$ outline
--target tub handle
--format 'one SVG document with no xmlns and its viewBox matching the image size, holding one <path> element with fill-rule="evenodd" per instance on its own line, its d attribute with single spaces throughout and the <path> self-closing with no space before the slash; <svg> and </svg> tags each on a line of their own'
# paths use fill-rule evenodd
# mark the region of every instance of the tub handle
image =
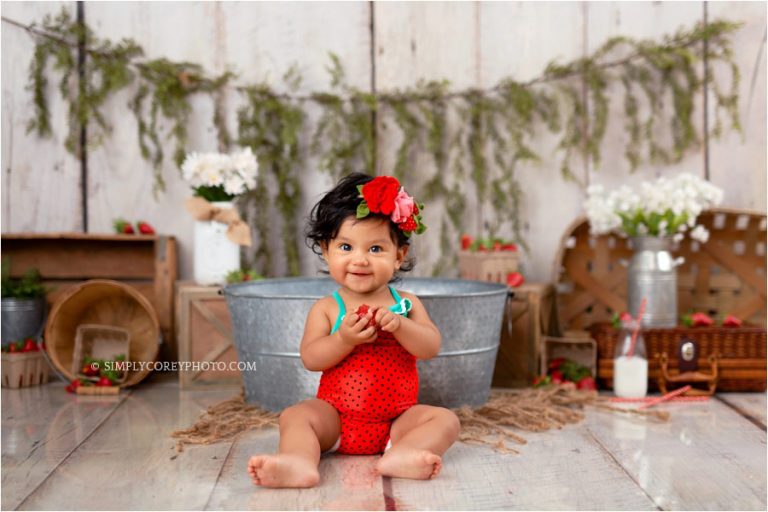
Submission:
<svg viewBox="0 0 768 512">
<path fill-rule="evenodd" d="M 507 298 L 508 300 L 513 298 L 515 296 L 515 292 L 511 289 L 508 290 Z"/>
<path fill-rule="evenodd" d="M 221 287 L 217 289 L 217 294 L 221 296 L 224 295 L 224 291 Z"/>
</svg>

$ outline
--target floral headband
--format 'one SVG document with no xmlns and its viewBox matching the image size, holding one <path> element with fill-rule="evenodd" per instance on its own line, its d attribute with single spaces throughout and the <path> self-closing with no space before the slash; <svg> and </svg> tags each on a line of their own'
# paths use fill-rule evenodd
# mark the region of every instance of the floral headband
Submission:
<svg viewBox="0 0 768 512">
<path fill-rule="evenodd" d="M 420 212 L 424 209 L 424 204 L 417 204 L 413 197 L 409 196 L 396 178 L 389 176 L 379 176 L 365 184 L 357 187 L 363 200 L 358 206 L 356 216 L 359 220 L 373 213 L 387 215 L 404 233 L 408 238 L 412 233 L 421 234 L 428 228 L 422 223 Z"/>
</svg>

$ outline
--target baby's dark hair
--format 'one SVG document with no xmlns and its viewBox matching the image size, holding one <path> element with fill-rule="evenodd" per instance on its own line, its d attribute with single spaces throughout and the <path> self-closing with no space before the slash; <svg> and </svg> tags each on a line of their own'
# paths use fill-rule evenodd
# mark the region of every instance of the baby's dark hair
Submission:
<svg viewBox="0 0 768 512">
<path fill-rule="evenodd" d="M 354 172 L 341 179 L 335 187 L 324 195 L 322 199 L 312 208 L 305 233 L 307 244 L 315 254 L 322 255 L 322 244 L 326 245 L 337 236 L 343 222 L 351 216 L 356 217 L 357 209 L 362 200 L 357 187 L 372 181 L 373 177 L 362 173 Z M 381 219 L 388 222 L 391 240 L 399 247 L 410 246 L 410 240 L 397 225 L 386 215 L 370 213 L 364 220 L 373 219 Z M 406 272 L 413 269 L 414 263 L 413 258 L 407 258 L 400 267 L 400 272 Z"/>
</svg>

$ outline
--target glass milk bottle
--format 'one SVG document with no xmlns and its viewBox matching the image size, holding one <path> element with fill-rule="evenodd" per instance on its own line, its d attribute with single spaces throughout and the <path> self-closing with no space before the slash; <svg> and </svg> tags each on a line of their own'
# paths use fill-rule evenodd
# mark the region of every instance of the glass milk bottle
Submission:
<svg viewBox="0 0 768 512">
<path fill-rule="evenodd" d="M 648 365 L 645 345 L 642 332 L 638 331 L 633 350 L 631 347 L 633 334 L 637 322 L 624 323 L 615 352 L 613 382 L 615 395 L 624 398 L 641 398 L 646 396 L 648 381 Z"/>
</svg>

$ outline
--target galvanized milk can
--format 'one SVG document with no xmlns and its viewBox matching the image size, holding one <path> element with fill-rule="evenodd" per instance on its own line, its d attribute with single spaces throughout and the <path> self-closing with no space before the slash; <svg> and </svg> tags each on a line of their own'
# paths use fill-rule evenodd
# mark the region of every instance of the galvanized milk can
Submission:
<svg viewBox="0 0 768 512">
<path fill-rule="evenodd" d="M 682 258 L 676 259 L 671 255 L 672 238 L 649 237 L 631 237 L 631 244 L 634 252 L 628 266 L 628 311 L 633 315 L 637 315 L 643 298 L 647 299 L 645 311 L 641 319 L 641 326 L 646 327 L 673 327 L 677 325 L 677 268 L 682 262 Z"/>
</svg>

